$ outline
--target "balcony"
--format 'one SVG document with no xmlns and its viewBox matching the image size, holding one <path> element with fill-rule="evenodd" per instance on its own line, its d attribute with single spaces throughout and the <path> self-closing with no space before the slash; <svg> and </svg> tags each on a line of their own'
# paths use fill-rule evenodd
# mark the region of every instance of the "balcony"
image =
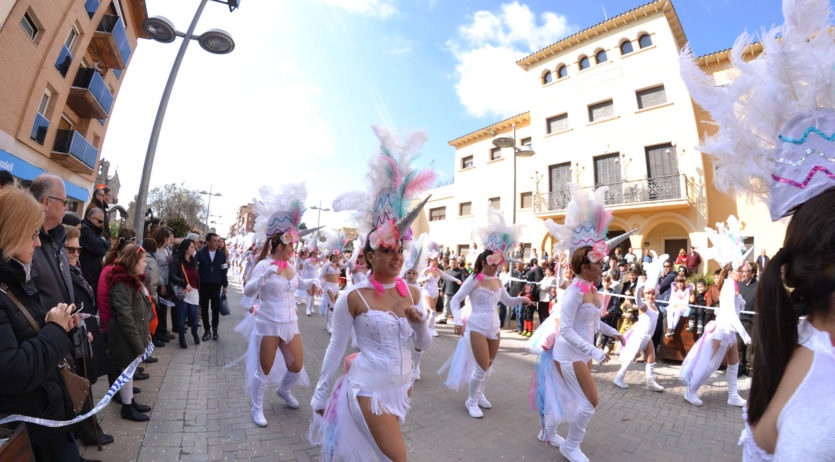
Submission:
<svg viewBox="0 0 835 462">
<path fill-rule="evenodd" d="M 67 99 L 67 103 L 79 116 L 94 119 L 103 119 L 107 117 L 111 108 L 113 101 L 113 97 L 102 77 L 96 70 L 89 68 L 81 68 L 78 72 L 71 88 Z"/>
<path fill-rule="evenodd" d="M 86 0 L 84 5 L 86 12 L 87 12 L 90 19 L 94 16 L 100 4 L 100 0 Z"/>
<path fill-rule="evenodd" d="M 608 187 L 605 197 L 605 204 L 612 207 L 633 209 L 650 208 L 660 205 L 689 206 L 693 187 L 684 174 L 626 181 L 614 184 L 582 188 L 586 189 L 595 189 L 604 186 Z M 564 190 L 537 194 L 534 199 L 534 214 L 551 214 L 564 212 L 571 198 L 568 189 Z"/>
<path fill-rule="evenodd" d="M 101 60 L 103 66 L 110 69 L 124 69 L 130 57 L 132 51 L 128 39 L 122 19 L 120 17 L 111 15 L 105 15 L 102 19 L 97 28 L 90 44 L 89 52 L 96 58 Z"/>
<path fill-rule="evenodd" d="M 93 171 L 98 157 L 98 150 L 90 143 L 78 132 L 74 130 L 58 129 L 51 154 L 51 158 L 56 160 L 69 169 L 79 173 L 89 173 Z"/>
<path fill-rule="evenodd" d="M 36 113 L 34 122 L 30 136 L 31 139 L 42 145 L 44 144 L 44 142 L 49 124 L 49 120 L 39 113 Z"/>
<path fill-rule="evenodd" d="M 65 77 L 72 61 L 73 57 L 69 50 L 66 46 L 62 46 L 62 47 L 55 65 L 56 68 L 63 77 Z"/>
</svg>

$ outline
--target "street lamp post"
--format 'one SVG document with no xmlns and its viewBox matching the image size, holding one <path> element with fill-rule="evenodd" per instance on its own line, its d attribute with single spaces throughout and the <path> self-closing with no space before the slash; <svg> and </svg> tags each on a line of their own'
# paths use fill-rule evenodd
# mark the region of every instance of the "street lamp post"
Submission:
<svg viewBox="0 0 835 462">
<path fill-rule="evenodd" d="M 319 228 L 320 224 L 320 219 L 322 210 L 323 211 L 329 211 L 332 209 L 325 207 L 327 208 L 322 208 L 322 202 L 320 198 L 319 205 L 317 206 L 311 206 L 310 209 L 318 210 L 317 211 L 317 228 Z M 316 234 L 318 239 L 320 233 L 317 229 Z"/>
<path fill-rule="evenodd" d="M 206 232 L 209 233 L 209 223 L 210 209 L 212 196 L 216 196 L 218 197 L 223 195 L 220 193 L 212 193 L 213 188 L 213 184 L 210 185 L 210 190 L 208 191 L 203 190 L 198 192 L 202 195 L 208 195 L 208 201 L 206 213 L 206 218 L 205 222 L 206 226 Z"/>
<path fill-rule="evenodd" d="M 171 22 L 161 16 L 146 19 L 143 24 L 143 28 L 150 38 L 165 43 L 172 43 L 176 37 L 183 37 L 183 41 L 173 64 L 159 105 L 145 157 L 139 189 L 136 200 L 135 211 L 145 210 L 151 172 L 161 129 L 171 92 L 187 48 L 192 39 L 198 40 L 200 46 L 209 52 L 216 54 L 225 54 L 231 52 L 235 46 L 234 41 L 230 35 L 224 31 L 217 29 L 207 31 L 200 35 L 194 36 L 194 30 L 208 0 L 202 0 L 185 34 L 175 30 Z M 134 229 L 140 234 L 144 228 L 144 214 L 135 212 L 134 221 Z M 228 5 L 231 12 L 239 6 L 239 0 L 212 0 Z"/>
<path fill-rule="evenodd" d="M 501 148 L 513 148 L 514 153 L 513 158 L 513 167 L 512 174 L 513 178 L 512 182 L 513 186 L 512 209 L 512 224 L 516 225 L 516 201 L 517 177 L 516 157 L 532 157 L 536 152 L 529 146 L 516 147 L 516 125 L 514 122 L 513 127 L 513 137 L 499 137 L 494 139 L 493 142 L 494 146 Z"/>
</svg>

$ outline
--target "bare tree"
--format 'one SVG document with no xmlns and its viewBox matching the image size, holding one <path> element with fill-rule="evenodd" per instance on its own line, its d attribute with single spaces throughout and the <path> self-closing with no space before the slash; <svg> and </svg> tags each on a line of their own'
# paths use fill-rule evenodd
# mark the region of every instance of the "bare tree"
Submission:
<svg viewBox="0 0 835 462">
<path fill-rule="evenodd" d="M 153 188 L 149 193 L 148 205 L 156 217 L 166 221 L 180 218 L 184 220 L 193 227 L 202 225 L 201 218 L 205 216 L 205 207 L 202 197 L 197 191 L 187 189 L 173 183 L 158 187 Z"/>
</svg>

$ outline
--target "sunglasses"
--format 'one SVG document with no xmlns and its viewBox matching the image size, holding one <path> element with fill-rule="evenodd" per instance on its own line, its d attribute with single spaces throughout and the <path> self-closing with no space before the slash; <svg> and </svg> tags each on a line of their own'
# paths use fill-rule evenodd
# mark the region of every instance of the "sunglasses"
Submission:
<svg viewBox="0 0 835 462">
<path fill-rule="evenodd" d="M 104 223 L 105 222 L 101 219 L 93 217 L 91 217 L 90 220 L 91 222 L 96 223 L 100 225 Z"/>
<path fill-rule="evenodd" d="M 50 199 L 55 200 L 59 202 L 63 203 L 64 206 L 67 206 L 69 201 L 67 198 L 60 198 L 52 196 L 46 196 Z"/>
<path fill-rule="evenodd" d="M 206 244 L 206 241 L 200 240 L 202 241 L 198 241 L 199 244 L 204 245 Z"/>
<path fill-rule="evenodd" d="M 68 246 L 65 245 L 64 247 L 66 250 L 68 254 L 80 254 L 82 250 L 82 247 L 78 247 Z"/>
</svg>

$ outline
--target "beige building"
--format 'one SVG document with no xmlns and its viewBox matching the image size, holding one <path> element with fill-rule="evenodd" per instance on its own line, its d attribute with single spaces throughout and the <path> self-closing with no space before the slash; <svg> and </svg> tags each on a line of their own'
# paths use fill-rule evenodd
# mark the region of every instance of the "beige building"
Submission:
<svg viewBox="0 0 835 462">
<path fill-rule="evenodd" d="M 609 237 L 634 229 L 638 229 L 622 247 L 668 253 L 674 259 L 680 248 L 708 246 L 704 228 L 735 214 L 745 223 L 749 244 L 773 254 L 780 246 L 785 225 L 771 224 L 765 204 L 750 204 L 717 192 L 712 186 L 712 165 L 709 158 L 696 149 L 707 129 L 705 113 L 695 108 L 679 72 L 679 51 L 687 42 L 671 0 L 657 0 L 592 26 L 519 60 L 516 64 L 528 73 L 527 83 L 536 89 L 528 111 L 450 141 L 455 150 L 454 183 L 435 190 L 416 232 L 430 232 L 433 239 L 463 255 L 471 248 L 471 230 L 486 223 L 488 205 L 499 208 L 510 222 L 514 218 L 523 227 L 522 240 L 527 257 L 531 248 L 550 253 L 553 242 L 542 223 L 546 219 L 563 220 L 569 198 L 568 185 L 571 181 L 585 188 L 607 187 L 606 202 L 614 216 Z M 699 58 L 703 68 L 716 75 L 718 85 L 727 80 L 727 52 Z M 497 149 L 493 144 L 494 138 L 512 136 L 515 127 L 517 146 L 531 145 L 536 155 L 514 158 L 513 148 Z"/>
<path fill-rule="evenodd" d="M 88 200 L 97 176 L 99 155 L 118 91 L 139 36 L 144 38 L 142 23 L 147 16 L 145 0 L 0 0 L 0 81 L 0 94 L 3 110 L 0 114 L 0 168 L 10 171 L 23 185 L 45 170 L 64 178 L 71 209 L 80 211 L 82 204 Z"/>
</svg>

